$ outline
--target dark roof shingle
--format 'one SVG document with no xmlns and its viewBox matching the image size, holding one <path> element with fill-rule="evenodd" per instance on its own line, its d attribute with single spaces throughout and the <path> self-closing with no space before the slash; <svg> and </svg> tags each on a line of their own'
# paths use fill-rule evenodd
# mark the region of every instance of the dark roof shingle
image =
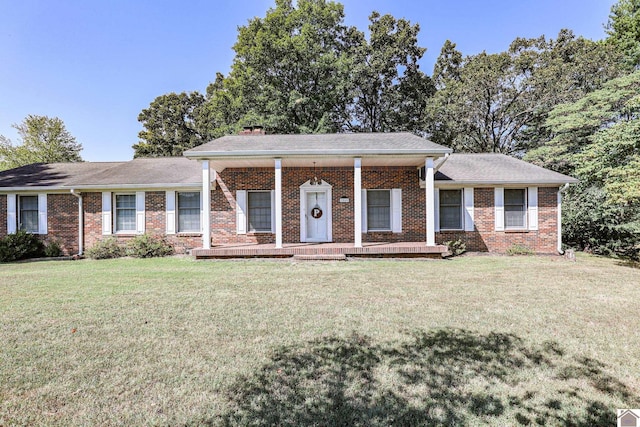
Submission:
<svg viewBox="0 0 640 427">
<path fill-rule="evenodd" d="M 364 154 L 425 153 L 449 153 L 451 149 L 407 132 L 397 132 L 393 133 L 359 133 L 271 135 L 231 135 L 225 136 L 196 147 L 184 153 L 187 157 L 236 155 L 240 156 L 256 154 L 273 155 L 310 154 L 318 153 L 327 155 L 332 153 L 341 154 L 346 152 Z"/>
<path fill-rule="evenodd" d="M 520 183 L 551 184 L 578 183 L 578 179 L 549 170 L 521 160 L 502 154 L 493 153 L 459 154 L 455 153 L 450 155 L 435 175 L 435 180 L 442 182 L 478 184 L 516 184 Z"/>
</svg>

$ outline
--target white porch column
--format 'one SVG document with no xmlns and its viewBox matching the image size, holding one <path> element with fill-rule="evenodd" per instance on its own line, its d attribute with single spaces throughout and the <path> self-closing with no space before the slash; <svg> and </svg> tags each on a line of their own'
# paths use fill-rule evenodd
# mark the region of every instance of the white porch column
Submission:
<svg viewBox="0 0 640 427">
<path fill-rule="evenodd" d="M 362 197 L 361 166 L 361 158 L 355 158 L 354 161 L 354 247 L 362 247 Z"/>
<path fill-rule="evenodd" d="M 275 159 L 275 248 L 282 248 L 282 176 L 281 159 Z"/>
<path fill-rule="evenodd" d="M 202 245 L 203 249 L 211 249 L 211 228 L 210 224 L 211 198 L 211 181 L 212 175 L 210 165 L 208 160 L 202 160 L 202 207 L 203 211 L 202 218 Z M 212 176 L 216 176 L 214 171 Z"/>
<path fill-rule="evenodd" d="M 434 199 L 435 195 L 434 186 L 434 158 L 428 157 L 425 162 L 425 180 L 426 202 L 426 246 L 435 246 L 435 206 Z"/>
</svg>

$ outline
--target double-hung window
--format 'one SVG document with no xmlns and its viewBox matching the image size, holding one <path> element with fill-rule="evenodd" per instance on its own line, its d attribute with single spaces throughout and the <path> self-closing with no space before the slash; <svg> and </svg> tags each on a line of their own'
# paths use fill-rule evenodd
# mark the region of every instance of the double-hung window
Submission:
<svg viewBox="0 0 640 427">
<path fill-rule="evenodd" d="M 130 232 L 135 233 L 136 229 L 136 194 L 115 194 L 115 232 L 125 233 Z"/>
<path fill-rule="evenodd" d="M 201 232 L 200 223 L 200 192 L 177 192 L 177 200 L 178 232 Z"/>
<path fill-rule="evenodd" d="M 367 190 L 367 227 L 369 231 L 391 231 L 391 190 Z"/>
<path fill-rule="evenodd" d="M 32 233 L 39 233 L 39 228 L 38 217 L 39 213 L 38 204 L 38 195 L 32 196 L 19 196 L 19 229 Z"/>
<path fill-rule="evenodd" d="M 504 221 L 505 229 L 522 229 L 526 228 L 527 209 L 526 198 L 526 189 L 504 189 Z"/>
<path fill-rule="evenodd" d="M 463 230 L 463 193 L 462 189 L 448 190 L 441 190 L 439 192 L 439 225 L 441 230 Z"/>
<path fill-rule="evenodd" d="M 248 191 L 248 207 L 247 212 L 248 230 L 251 232 L 272 232 L 271 191 Z"/>
</svg>

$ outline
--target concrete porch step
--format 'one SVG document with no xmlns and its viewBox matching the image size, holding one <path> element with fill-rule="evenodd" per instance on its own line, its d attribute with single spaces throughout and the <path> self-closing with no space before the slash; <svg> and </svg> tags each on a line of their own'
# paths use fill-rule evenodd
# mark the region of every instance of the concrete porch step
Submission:
<svg viewBox="0 0 640 427">
<path fill-rule="evenodd" d="M 329 261 L 346 261 L 347 258 L 345 254 L 297 254 L 293 256 L 293 260 L 310 261 L 326 260 Z"/>
</svg>

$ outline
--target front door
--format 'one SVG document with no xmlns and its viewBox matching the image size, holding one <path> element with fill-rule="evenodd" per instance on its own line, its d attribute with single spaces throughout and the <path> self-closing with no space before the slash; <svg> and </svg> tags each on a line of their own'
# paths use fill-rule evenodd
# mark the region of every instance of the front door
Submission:
<svg viewBox="0 0 640 427">
<path fill-rule="evenodd" d="M 309 242 L 328 242 L 328 218 L 330 214 L 327 204 L 327 192 L 326 191 L 306 191 L 306 211 L 305 215 L 306 223 L 306 237 Z"/>
</svg>

